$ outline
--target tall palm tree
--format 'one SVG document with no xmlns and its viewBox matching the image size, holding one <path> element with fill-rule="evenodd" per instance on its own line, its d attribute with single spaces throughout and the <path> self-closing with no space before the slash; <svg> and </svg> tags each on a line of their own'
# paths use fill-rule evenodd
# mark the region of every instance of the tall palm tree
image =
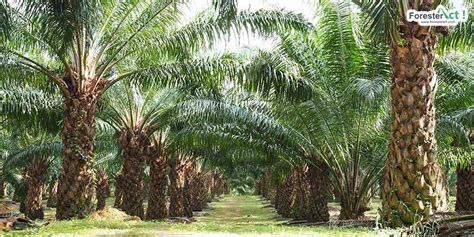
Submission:
<svg viewBox="0 0 474 237">
<path fill-rule="evenodd" d="M 392 123 L 388 157 L 383 185 L 383 216 L 391 226 L 398 226 L 409 225 L 421 220 L 425 220 L 436 211 L 446 210 L 448 202 L 447 189 L 445 185 L 443 173 L 437 162 L 437 146 L 435 136 L 435 96 L 438 83 L 434 65 L 438 44 L 442 44 L 441 49 L 461 47 L 466 48 L 472 47 L 472 18 L 465 23 L 455 27 L 452 33 L 447 26 L 430 27 L 419 25 L 415 22 L 408 22 L 406 16 L 408 10 L 431 11 L 441 4 L 447 5 L 447 1 L 416 0 L 390 1 L 365 1 L 353 0 L 368 17 L 368 25 L 372 33 L 374 40 L 384 39 L 390 47 L 390 62 L 392 70 L 392 85 L 390 90 Z M 449 38 L 439 40 L 439 35 Z"/>
<path fill-rule="evenodd" d="M 92 210 L 93 198 L 93 170 L 92 166 L 93 144 L 95 132 L 95 111 L 102 94 L 115 83 L 127 77 L 134 76 L 141 79 L 159 79 L 174 83 L 185 80 L 200 80 L 199 73 L 210 74 L 217 67 L 224 67 L 230 63 L 185 61 L 177 64 L 153 65 L 153 57 L 166 57 L 181 54 L 183 49 L 198 49 L 201 42 L 209 42 L 228 31 L 244 27 L 265 33 L 290 28 L 306 28 L 306 24 L 298 15 L 276 11 L 236 12 L 235 1 L 215 1 L 214 5 L 223 17 L 204 17 L 198 22 L 182 27 L 177 26 L 179 9 L 178 2 L 172 0 L 116 1 L 107 2 L 97 1 L 70 1 L 19 1 L 12 3 L 4 0 L 0 6 L 1 25 L 0 34 L 2 42 L 0 48 L 3 69 L 8 70 L 27 68 L 36 72 L 53 82 L 63 96 L 64 113 L 62 137 L 65 148 L 62 173 L 58 190 L 58 206 L 56 215 L 58 219 L 68 219 L 74 217 L 86 217 Z M 132 63 L 137 55 L 148 55 L 148 64 L 137 65 Z M 182 70 L 175 70 L 184 67 L 195 70 L 184 76 Z M 236 70 L 222 70 L 230 75 Z M 131 65 L 124 68 L 120 65 Z M 166 72 L 160 75 L 157 71 Z M 20 66 L 14 68 L 9 65 Z"/>
</svg>

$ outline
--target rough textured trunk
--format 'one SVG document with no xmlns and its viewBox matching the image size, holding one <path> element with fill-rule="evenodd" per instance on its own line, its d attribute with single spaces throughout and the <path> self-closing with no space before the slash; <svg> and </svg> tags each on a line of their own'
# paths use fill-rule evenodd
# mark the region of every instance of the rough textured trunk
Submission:
<svg viewBox="0 0 474 237">
<path fill-rule="evenodd" d="M 309 166 L 308 169 L 309 196 L 308 201 L 308 212 L 306 216 L 306 219 L 311 222 L 322 222 L 329 221 L 329 217 L 328 202 L 330 186 L 329 179 L 329 173 L 328 168 L 324 162 L 317 160 L 314 166 Z"/>
<path fill-rule="evenodd" d="M 166 193 L 167 187 L 166 164 L 166 160 L 162 155 L 158 154 L 150 161 L 150 175 L 149 196 L 148 205 L 146 215 L 146 219 L 152 219 L 156 220 L 166 218 L 168 213 L 167 212 L 167 200 Z"/>
<path fill-rule="evenodd" d="M 276 206 L 278 207 L 277 211 L 281 216 L 286 217 L 290 217 L 291 215 L 292 209 L 294 202 L 294 195 L 295 179 L 294 174 L 290 174 L 292 175 L 287 176 L 279 189 L 279 195 L 278 193 L 279 198 L 278 203 Z"/>
<path fill-rule="evenodd" d="M 145 195 L 144 190 L 144 171 L 145 161 L 149 159 L 150 151 L 150 143 L 148 138 L 144 133 L 138 134 L 134 133 L 122 132 L 119 139 L 122 147 L 124 156 L 123 169 L 123 193 L 122 210 L 129 215 L 137 216 L 143 219 L 144 217 L 144 208 L 143 204 Z"/>
<path fill-rule="evenodd" d="M 196 187 L 194 184 L 194 181 L 197 175 L 197 165 L 195 160 L 193 159 L 188 159 L 185 165 L 185 169 L 184 173 L 185 177 L 185 180 L 183 188 L 184 202 L 184 208 L 185 216 L 190 217 L 194 216 L 193 215 L 193 207 L 192 207 L 194 200 L 195 196 L 193 194 L 195 193 Z"/>
<path fill-rule="evenodd" d="M 93 145 L 95 133 L 95 111 L 97 103 L 100 97 L 100 90 L 102 84 L 94 88 L 87 89 L 83 92 L 72 92 L 64 97 L 64 108 L 63 133 L 64 155 L 61 175 L 58 190 L 58 201 L 56 214 L 56 218 L 60 220 L 65 219 L 69 219 L 74 217 L 83 218 L 89 215 L 93 210 L 94 198 L 93 171 L 92 163 L 93 157 Z"/>
<path fill-rule="evenodd" d="M 26 208 L 27 210 L 26 205 L 25 198 L 22 199 L 24 200 L 21 200 L 19 208 L 19 211 L 22 213 L 26 213 Z"/>
<path fill-rule="evenodd" d="M 213 180 L 212 191 L 213 197 L 217 197 L 217 198 L 221 196 L 224 192 L 224 181 L 222 178 L 221 174 L 214 172 L 213 175 Z"/>
<path fill-rule="evenodd" d="M 39 219 L 43 219 L 44 215 L 42 207 L 42 203 L 43 185 L 44 183 L 43 178 L 43 173 L 45 169 L 45 157 L 35 157 L 28 163 L 27 170 L 25 176 L 25 180 L 27 184 L 27 194 L 24 203 L 24 212 L 27 217 L 33 220 Z"/>
<path fill-rule="evenodd" d="M 193 196 L 192 209 L 194 211 L 202 211 L 207 205 L 208 194 L 208 190 L 205 184 L 205 175 L 204 175 L 200 172 L 199 172 L 194 182 L 193 181 L 194 190 L 195 190 L 192 195 Z"/>
<path fill-rule="evenodd" d="M 270 189 L 272 173 L 270 169 L 267 169 L 264 174 L 261 178 L 259 184 L 259 195 L 260 195 L 268 199 L 269 187 Z"/>
<path fill-rule="evenodd" d="M 58 180 L 55 179 L 51 181 L 51 183 L 48 188 L 48 194 L 47 207 L 56 207 L 57 203 L 57 194 L 58 184 Z"/>
<path fill-rule="evenodd" d="M 3 171 L 2 174 L 0 177 L 0 198 L 5 198 L 6 194 L 6 183 L 3 176 Z"/>
<path fill-rule="evenodd" d="M 192 203 L 191 190 L 192 190 L 190 180 L 186 178 L 183 187 L 183 191 L 184 209 L 184 216 L 188 217 L 192 217 L 193 215 L 192 206 L 191 201 Z"/>
<path fill-rule="evenodd" d="M 207 201 L 208 203 L 212 201 L 213 197 L 212 196 L 212 179 L 212 174 L 209 172 L 204 175 L 204 184 L 207 191 Z"/>
<path fill-rule="evenodd" d="M 293 172 L 293 173 L 295 180 L 295 188 L 294 186 L 295 197 L 294 202 L 292 208 L 292 218 L 296 220 L 303 220 L 307 214 L 307 196 L 308 198 L 307 190 L 308 190 L 307 186 L 306 177 L 304 169 L 304 167 L 297 167 Z"/>
<path fill-rule="evenodd" d="M 179 155 L 170 161 L 170 188 L 169 192 L 170 197 L 169 216 L 172 217 L 181 217 L 185 216 L 184 201 L 184 190 L 183 190 L 185 178 L 184 175 L 184 166 L 181 160 L 182 159 Z"/>
<path fill-rule="evenodd" d="M 96 177 L 96 185 L 97 201 L 97 205 L 96 210 L 102 210 L 105 208 L 106 204 L 106 199 L 110 196 L 109 179 L 107 173 L 104 171 L 98 171 Z"/>
<path fill-rule="evenodd" d="M 457 183 L 456 204 L 455 208 L 457 212 L 468 213 L 474 213 L 474 161 L 472 161 L 470 166 L 464 167 L 457 167 L 456 173 L 457 175 Z"/>
<path fill-rule="evenodd" d="M 123 197 L 123 176 L 122 174 L 118 174 L 115 178 L 115 184 L 114 197 L 115 195 L 114 207 L 117 208 L 121 209 L 122 205 Z"/>
<path fill-rule="evenodd" d="M 384 178 L 382 199 L 385 218 L 391 226 L 399 226 L 410 225 L 420 220 L 424 220 L 438 210 L 445 210 L 447 206 L 447 189 L 445 185 L 444 176 L 437 162 L 437 149 L 435 137 L 435 107 L 434 103 L 437 86 L 437 78 L 433 67 L 437 38 L 428 27 L 421 27 L 416 23 L 404 21 L 400 27 L 402 40 L 398 43 L 391 43 L 392 84 L 391 89 L 391 112 L 392 116 L 391 137 L 388 149 L 388 158 Z M 423 0 L 422 9 L 431 10 L 431 0 Z M 409 4 L 411 9 L 415 0 L 410 0 Z"/>
<path fill-rule="evenodd" d="M 275 205 L 276 201 L 276 190 L 273 186 L 269 189 L 271 190 L 269 191 L 267 199 L 269 200 L 272 205 Z"/>
</svg>

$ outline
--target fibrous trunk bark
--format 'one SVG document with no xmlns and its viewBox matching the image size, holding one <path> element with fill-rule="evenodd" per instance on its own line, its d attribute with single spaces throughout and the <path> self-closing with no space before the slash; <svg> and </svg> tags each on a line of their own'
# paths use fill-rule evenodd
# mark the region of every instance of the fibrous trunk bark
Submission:
<svg viewBox="0 0 474 237">
<path fill-rule="evenodd" d="M 57 203 L 57 194 L 58 184 L 58 180 L 54 179 L 55 180 L 52 180 L 48 188 L 48 194 L 47 207 L 56 207 Z"/>
<path fill-rule="evenodd" d="M 328 201 L 330 188 L 329 173 L 327 165 L 322 161 L 316 160 L 314 165 L 308 166 L 309 197 L 308 204 L 308 213 L 306 219 L 311 222 L 324 222 L 329 221 Z"/>
<path fill-rule="evenodd" d="M 192 185 L 194 186 L 194 190 L 192 194 L 193 200 L 191 204 L 192 206 L 192 210 L 195 211 L 202 211 L 207 205 L 208 194 L 208 190 L 205 184 L 205 176 L 203 173 L 199 172 L 197 176 Z"/>
<path fill-rule="evenodd" d="M 27 194 L 24 203 L 24 212 L 27 217 L 33 220 L 40 219 L 44 219 L 44 213 L 42 207 L 42 199 L 44 179 L 43 175 L 45 168 L 45 157 L 35 157 L 27 164 L 27 170 L 25 175 L 25 179 L 27 184 Z"/>
<path fill-rule="evenodd" d="M 3 172 L 1 172 L 2 174 L 0 177 L 0 198 L 5 198 L 6 194 L 6 183 L 3 176 Z"/>
<path fill-rule="evenodd" d="M 185 179 L 184 174 L 184 166 L 182 161 L 182 157 L 179 155 L 173 159 L 169 161 L 170 167 L 170 188 L 169 193 L 170 197 L 169 214 L 170 217 L 181 217 L 185 216 L 184 201 L 184 183 Z"/>
<path fill-rule="evenodd" d="M 434 103 L 437 84 L 436 74 L 433 67 L 437 37 L 428 27 L 422 27 L 414 22 L 408 22 L 403 20 L 400 28 L 402 40 L 391 44 L 391 53 L 390 57 L 392 68 L 391 105 L 392 122 L 388 158 L 383 183 L 383 216 L 391 226 L 399 226 L 410 225 L 418 221 L 426 219 L 436 211 L 447 209 L 447 189 L 442 171 L 436 160 L 437 149 L 435 137 L 435 108 Z M 423 0 L 421 9 L 431 10 L 431 0 Z M 415 0 L 409 0 L 409 4 L 412 9 Z"/>
<path fill-rule="evenodd" d="M 295 179 L 294 174 L 290 174 L 292 175 L 287 176 L 283 182 L 283 183 L 279 185 L 277 192 L 278 192 L 278 199 L 276 204 L 275 205 L 277 208 L 277 213 L 284 217 L 290 217 L 292 209 L 294 202 L 294 196 Z"/>
<path fill-rule="evenodd" d="M 74 91 L 64 97 L 64 109 L 63 132 L 62 131 L 64 150 L 64 155 L 61 175 L 58 190 L 58 201 L 57 205 L 56 218 L 60 220 L 65 219 L 69 219 L 74 217 L 83 218 L 87 216 L 93 211 L 94 197 L 93 172 L 92 162 L 93 158 L 93 144 L 95 133 L 95 112 L 97 103 L 100 97 L 100 90 L 102 86 L 88 85 L 92 87 L 80 92 Z"/>
<path fill-rule="evenodd" d="M 185 216 L 190 217 L 194 216 L 193 215 L 193 207 L 192 207 L 194 200 L 195 196 L 193 196 L 193 193 L 195 193 L 196 186 L 194 185 L 194 181 L 197 175 L 197 165 L 195 160 L 193 159 L 188 159 L 185 165 L 185 169 L 184 174 L 185 176 L 185 180 L 183 188 L 184 202 L 184 208 Z"/>
<path fill-rule="evenodd" d="M 307 191 L 308 191 L 306 179 L 306 175 L 304 169 L 304 167 L 297 167 L 293 172 L 294 177 L 295 181 L 294 194 L 295 197 L 294 202 L 292 208 L 292 218 L 296 220 L 301 220 L 305 219 L 307 208 L 307 199 L 308 195 Z"/>
<path fill-rule="evenodd" d="M 166 218 L 168 213 L 166 192 L 167 188 L 166 162 L 166 160 L 162 154 L 158 153 L 151 159 L 150 164 L 150 173 L 149 196 L 148 205 L 146 215 L 146 219 L 151 220 L 156 220 Z"/>
<path fill-rule="evenodd" d="M 144 217 L 144 206 L 143 204 L 145 196 L 144 187 L 144 174 L 145 162 L 149 159 L 150 151 L 150 142 L 145 133 L 137 133 L 121 132 L 119 140 L 123 150 L 124 159 L 123 166 L 123 176 L 122 185 L 123 197 L 121 209 L 129 215 L 137 216 L 143 219 Z"/>
<path fill-rule="evenodd" d="M 115 178 L 115 184 L 114 197 L 115 195 L 114 207 L 117 208 L 121 209 L 122 205 L 123 197 L 123 174 L 118 174 Z"/>
<path fill-rule="evenodd" d="M 213 197 L 212 196 L 212 183 L 213 175 L 209 172 L 204 175 L 204 183 L 207 194 L 207 203 L 211 202 Z"/>
<path fill-rule="evenodd" d="M 107 174 L 105 171 L 101 170 L 102 171 L 97 172 L 96 184 L 97 202 L 96 210 L 102 210 L 105 208 L 106 204 L 106 200 L 109 196 L 110 194 L 109 183 L 109 179 Z"/>
<path fill-rule="evenodd" d="M 474 162 L 473 160 L 469 166 L 465 167 L 458 166 L 456 171 L 457 177 L 457 181 L 456 186 L 457 184 L 456 200 L 455 211 L 463 213 L 474 213 Z"/>
</svg>

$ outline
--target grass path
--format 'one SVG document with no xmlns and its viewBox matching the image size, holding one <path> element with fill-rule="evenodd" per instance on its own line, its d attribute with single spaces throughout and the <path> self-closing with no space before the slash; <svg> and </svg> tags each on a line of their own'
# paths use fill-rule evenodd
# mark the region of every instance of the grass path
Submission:
<svg viewBox="0 0 474 237">
<path fill-rule="evenodd" d="M 63 236 L 67 235 L 82 236 L 112 235 L 123 236 L 299 236 L 379 236 L 383 233 L 364 228 L 336 228 L 314 227 L 283 226 L 278 219 L 274 209 L 270 207 L 264 207 L 260 199 L 255 196 L 226 196 L 221 199 L 211 204 L 210 208 L 201 213 L 197 213 L 195 217 L 196 221 L 190 224 L 172 224 L 165 221 L 156 222 L 131 220 L 127 221 L 112 219 L 103 219 L 99 220 L 89 219 L 66 221 L 54 221 L 45 226 L 33 231 L 11 232 L 7 234 L 13 235 L 46 235 L 50 236 L 59 235 Z"/>
</svg>

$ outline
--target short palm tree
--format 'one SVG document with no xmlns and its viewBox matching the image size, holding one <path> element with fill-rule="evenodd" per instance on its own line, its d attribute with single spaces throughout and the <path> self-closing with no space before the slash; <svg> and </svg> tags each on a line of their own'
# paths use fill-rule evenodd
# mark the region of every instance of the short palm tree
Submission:
<svg viewBox="0 0 474 237">
<path fill-rule="evenodd" d="M 474 75 L 474 62 L 472 52 L 468 53 L 450 52 L 447 54 L 438 58 L 435 67 L 438 73 L 439 81 L 439 91 L 437 94 L 437 115 L 438 119 L 436 135 L 439 146 L 439 160 L 447 167 L 456 167 L 457 182 L 456 205 L 456 211 L 461 212 L 474 212 L 474 202 L 472 188 L 474 173 L 472 170 L 472 161 L 471 157 L 472 147 L 474 140 L 473 132 L 474 128 L 474 106 L 474 85 L 471 79 Z"/>
<path fill-rule="evenodd" d="M 152 178 L 165 173 L 164 158 L 162 153 L 163 135 L 154 143 L 155 133 L 161 131 L 161 134 L 166 131 L 168 124 L 172 121 L 176 106 L 180 97 L 178 92 L 172 89 L 164 90 L 150 90 L 147 94 L 143 93 L 136 87 L 127 86 L 121 90 L 111 90 L 110 102 L 99 115 L 103 121 L 109 124 L 116 132 L 116 136 L 121 148 L 123 156 L 123 161 L 122 176 L 126 177 L 120 185 L 123 191 L 121 208 L 128 214 L 144 218 L 144 210 L 143 203 L 145 196 L 144 183 L 144 171 L 146 162 L 151 165 L 151 184 L 154 190 L 150 190 L 151 197 L 156 197 L 155 192 L 160 192 L 164 195 L 167 186 L 159 187 L 153 183 L 157 182 L 162 184 L 165 182 Z M 158 195 L 158 200 L 149 200 L 149 209 L 166 206 L 164 202 L 166 199 L 162 196 Z M 153 203 L 159 200 L 163 203 Z"/>
</svg>

